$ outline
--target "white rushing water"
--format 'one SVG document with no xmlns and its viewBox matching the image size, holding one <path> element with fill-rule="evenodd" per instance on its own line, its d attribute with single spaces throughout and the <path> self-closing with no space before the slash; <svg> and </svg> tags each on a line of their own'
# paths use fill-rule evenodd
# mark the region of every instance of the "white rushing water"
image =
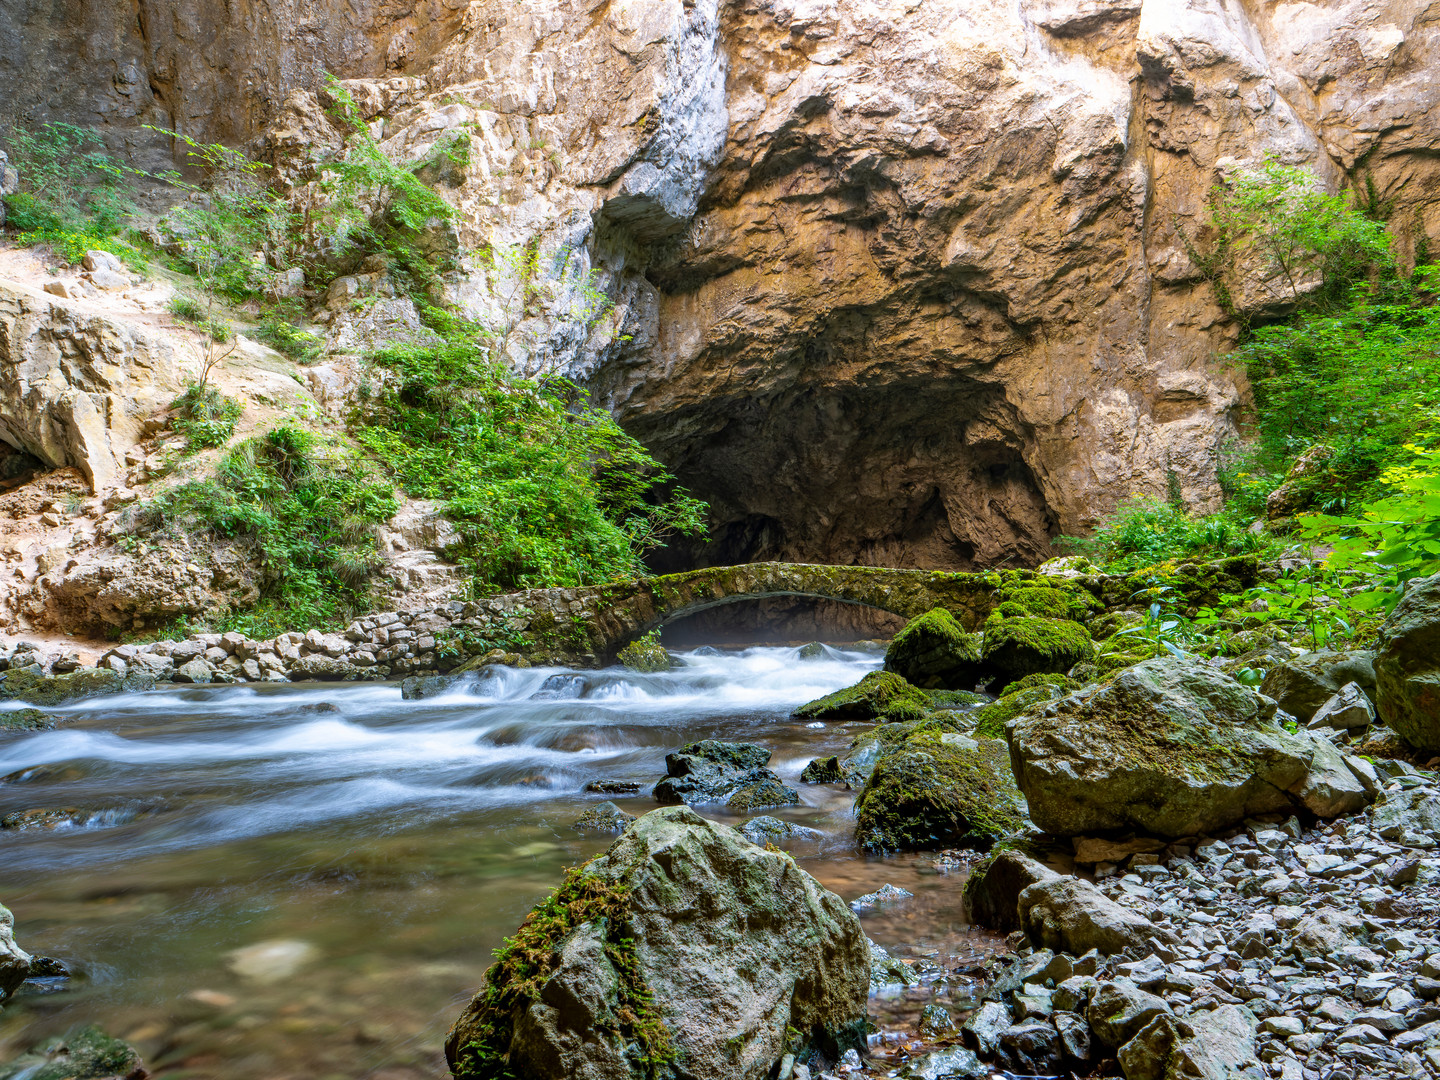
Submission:
<svg viewBox="0 0 1440 1080">
<path fill-rule="evenodd" d="M 734 652 L 703 649 L 681 655 L 685 666 L 667 673 L 494 668 L 460 678 L 438 695 L 407 702 L 396 684 L 312 684 L 175 688 L 85 701 L 58 711 L 69 721 L 59 729 L 7 737 L 0 741 L 0 813 L 76 807 L 81 824 L 0 832 L 0 859 L 13 870 L 85 864 L 354 821 L 371 832 L 478 810 L 512 811 L 576 799 L 590 780 L 631 780 L 647 791 L 663 772 L 664 752 L 699 738 L 753 739 L 776 747 L 775 768 L 792 775 L 809 757 L 795 739 L 804 727 L 788 719 L 795 706 L 853 683 L 880 663 L 876 655 L 827 649 L 822 657 L 802 661 L 795 648 L 760 647 Z"/>
</svg>

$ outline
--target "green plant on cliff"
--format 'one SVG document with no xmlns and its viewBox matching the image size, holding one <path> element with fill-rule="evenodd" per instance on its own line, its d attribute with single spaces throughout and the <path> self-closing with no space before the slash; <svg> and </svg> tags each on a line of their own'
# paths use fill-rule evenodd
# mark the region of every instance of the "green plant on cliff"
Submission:
<svg viewBox="0 0 1440 1080">
<path fill-rule="evenodd" d="M 220 446 L 231 438 L 242 412 L 241 404 L 233 398 L 223 395 L 213 387 L 192 382 L 181 396 L 173 402 L 171 408 L 174 414 L 172 428 L 185 439 L 186 450 L 190 452 Z"/>
<path fill-rule="evenodd" d="M 18 175 L 18 190 L 4 198 L 7 227 L 15 231 L 15 241 L 23 246 L 46 245 L 69 264 L 79 263 L 87 250 L 100 249 L 116 254 L 139 270 L 144 264 L 138 253 L 117 236 L 132 212 L 135 172 L 105 150 L 101 136 L 94 130 L 60 122 L 47 122 L 31 128 L 13 125 L 0 134 L 0 141 Z"/>
<path fill-rule="evenodd" d="M 1086 555 L 1111 573 L 1126 573 L 1172 559 L 1207 560 L 1274 549 L 1275 541 L 1267 534 L 1250 532 L 1250 515 L 1230 510 L 1199 516 L 1155 498 L 1128 500 L 1105 518 L 1088 537 L 1059 536 L 1056 542 L 1064 552 Z"/>
<path fill-rule="evenodd" d="M 603 950 L 615 974 L 617 997 L 614 1009 L 616 1026 L 599 1030 L 637 1048 L 640 1066 L 651 1075 L 675 1059 L 675 1048 L 638 963 L 632 938 L 626 932 L 625 915 L 628 890 L 623 884 L 606 880 L 579 867 L 570 870 L 560 885 L 529 913 L 515 935 L 494 952 L 496 962 L 485 974 L 485 985 L 478 996 L 480 1007 L 465 1042 L 456 1049 L 453 1074 L 461 1080 L 509 1080 L 515 1075 L 509 1067 L 508 1055 L 515 1019 L 538 998 L 558 959 L 558 946 L 575 931 L 587 925 L 597 926 L 603 935 Z"/>
<path fill-rule="evenodd" d="M 376 526 L 392 517 L 397 507 L 394 494 L 352 450 L 299 428 L 283 426 L 240 443 L 219 462 L 214 480 L 189 481 L 161 493 L 129 514 L 128 530 L 142 535 L 162 530 L 205 531 L 218 539 L 239 541 L 257 550 L 262 568 L 261 602 L 248 612 L 224 614 L 215 624 L 216 629 L 236 629 L 261 638 L 300 626 L 326 626 L 346 618 L 365 605 L 370 578 L 380 565 Z"/>
<path fill-rule="evenodd" d="M 606 413 L 584 405 L 575 387 L 563 382 L 536 383 L 517 377 L 488 360 L 486 349 L 474 339 L 457 338 L 434 347 L 395 346 L 377 353 L 375 360 L 394 377 L 359 422 L 358 439 L 382 460 L 411 494 L 442 500 L 464 539 L 453 552 L 471 568 L 478 593 L 554 585 L 587 585 L 645 573 L 641 556 L 670 533 L 701 535 L 706 505 L 671 487 L 672 477 Z"/>
</svg>

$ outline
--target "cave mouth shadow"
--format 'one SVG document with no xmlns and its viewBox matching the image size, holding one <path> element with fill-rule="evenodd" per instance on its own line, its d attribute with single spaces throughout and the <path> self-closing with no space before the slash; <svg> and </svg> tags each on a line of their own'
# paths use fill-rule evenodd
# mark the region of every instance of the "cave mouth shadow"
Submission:
<svg viewBox="0 0 1440 1080">
<path fill-rule="evenodd" d="M 43 473 L 52 471 L 49 465 L 26 451 L 0 439 L 0 492 L 10 491 L 31 482 Z"/>
<path fill-rule="evenodd" d="M 686 650 L 703 646 L 776 645 L 802 644 L 814 641 L 841 644 L 864 640 L 889 640 L 904 626 L 906 620 L 893 613 L 859 604 L 824 598 L 801 596 L 773 596 L 741 600 L 704 609 L 666 623 L 661 630 L 661 642 L 669 649 Z"/>
</svg>

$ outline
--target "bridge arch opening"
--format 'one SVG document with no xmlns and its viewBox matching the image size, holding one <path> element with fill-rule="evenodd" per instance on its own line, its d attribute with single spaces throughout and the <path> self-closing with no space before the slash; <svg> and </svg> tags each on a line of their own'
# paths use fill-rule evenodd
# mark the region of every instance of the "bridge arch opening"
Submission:
<svg viewBox="0 0 1440 1080">
<path fill-rule="evenodd" d="M 669 616 L 661 627 L 661 642 L 668 648 L 682 650 L 708 645 L 798 644 L 813 641 L 845 643 L 861 640 L 887 640 L 904 627 L 906 619 L 882 609 L 859 603 L 806 594 L 790 594 L 740 598 L 681 611 Z"/>
</svg>

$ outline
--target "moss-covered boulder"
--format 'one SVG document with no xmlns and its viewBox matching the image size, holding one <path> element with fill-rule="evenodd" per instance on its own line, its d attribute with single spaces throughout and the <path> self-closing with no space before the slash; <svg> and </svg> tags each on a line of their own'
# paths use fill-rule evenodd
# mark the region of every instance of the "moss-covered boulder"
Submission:
<svg viewBox="0 0 1440 1080">
<path fill-rule="evenodd" d="M 1257 814 L 1303 809 L 1325 819 L 1360 810 L 1375 797 L 1374 771 L 1365 762 L 1344 757 L 1330 742 L 1309 732 L 1289 733 L 1275 720 L 1275 703 L 1204 663 L 1168 658 L 1149 660 L 1120 672 L 1110 683 L 1025 712 L 1005 727 L 1015 778 L 1037 826 L 1057 836 L 1089 835 L 1108 830 L 1134 830 L 1155 837 L 1174 838 L 1212 833 Z"/>
<path fill-rule="evenodd" d="M 1033 674 L 1066 672 L 1077 663 L 1090 659 L 1094 652 L 1094 645 L 1084 626 L 1072 620 L 1034 617 L 1005 617 L 995 613 L 987 620 L 984 631 L 983 654 L 986 663 L 1002 684 L 1017 681 Z"/>
<path fill-rule="evenodd" d="M 658 641 L 641 638 L 627 645 L 618 652 L 617 659 L 621 665 L 631 670 L 642 673 L 654 673 L 668 671 L 679 665 L 666 649 Z"/>
<path fill-rule="evenodd" d="M 19 700 L 40 707 L 53 707 L 84 698 L 152 689 L 155 684 L 154 676 L 136 672 L 123 675 L 107 668 L 83 667 L 64 674 L 46 675 L 35 665 L 0 673 L 0 699 Z"/>
<path fill-rule="evenodd" d="M 1128 630 L 1120 630 L 1105 639 L 1097 645 L 1093 661 L 1097 678 L 1107 678 L 1115 672 L 1167 653 L 1159 642 Z"/>
<path fill-rule="evenodd" d="M 1062 691 L 1070 691 L 1078 688 L 1079 684 L 1064 674 L 1047 672 L 1029 675 L 1022 679 L 1007 685 L 1000 692 L 999 697 L 1003 697 L 1038 686 L 1053 686 Z"/>
<path fill-rule="evenodd" d="M 56 726 L 62 722 L 60 718 L 33 708 L 18 708 L 0 712 L 0 733 L 47 730 Z"/>
<path fill-rule="evenodd" d="M 1026 822 L 1024 802 L 1011 776 L 1005 745 L 998 739 L 978 739 L 942 729 L 928 721 L 919 723 L 900 743 L 882 752 L 855 806 L 857 839 L 868 850 L 877 852 L 969 847 L 986 850 L 997 840 L 1022 828 Z"/>
<path fill-rule="evenodd" d="M 704 820 L 688 808 L 675 806 L 642 816 L 602 856 L 568 875 L 557 891 L 533 910 L 486 974 L 486 983 L 456 1022 L 446 1042 L 446 1056 L 458 1080 L 578 1077 L 630 1080 L 683 1076 L 692 1080 L 761 1080 L 774 1076 L 784 1055 L 816 1049 L 834 1061 L 847 1049 L 864 1047 L 871 956 L 859 922 L 846 904 L 798 867 L 790 856 L 749 843 L 738 831 Z"/>
<path fill-rule="evenodd" d="M 9 1080 L 95 1080 L 143 1075 L 143 1064 L 139 1053 L 127 1043 L 110 1036 L 93 1024 L 70 1031 L 63 1037 L 51 1039 L 38 1049 L 17 1059 L 8 1065 L 0 1065 L 0 1079 Z"/>
<path fill-rule="evenodd" d="M 1425 752 L 1440 752 L 1440 574 L 1411 582 L 1404 596 L 1381 628 L 1375 661 L 1377 708 L 1381 720 L 1397 732 L 1406 743 Z"/>
<path fill-rule="evenodd" d="M 793 713 L 796 719 L 817 720 L 852 720 L 893 722 L 919 718 L 930 706 L 930 697 L 897 674 L 886 670 L 868 673 L 859 683 L 803 705 Z"/>
<path fill-rule="evenodd" d="M 994 701 L 975 711 L 971 716 L 975 723 L 973 733 L 978 737 L 1003 739 L 1005 725 L 1011 720 L 1028 710 L 1045 702 L 1051 701 L 1063 696 L 1063 688 L 1049 683 L 1041 683 L 1003 695 Z"/>
<path fill-rule="evenodd" d="M 702 739 L 666 756 L 667 776 L 656 785 L 653 794 L 658 802 L 670 804 L 723 804 L 740 811 L 796 804 L 800 801 L 798 792 L 784 785 L 772 771 L 765 767 L 771 756 L 771 751 L 759 745 Z"/>
<path fill-rule="evenodd" d="M 972 690 L 984 673 L 979 640 L 965 630 L 950 612 L 942 608 L 936 608 L 908 623 L 892 641 L 885 655 L 885 670 L 896 673 L 915 686 L 928 689 Z"/>
<path fill-rule="evenodd" d="M 999 593 L 1001 614 L 1083 621 L 1101 609 L 1102 605 L 1092 594 L 1082 588 L 1064 588 L 1041 582 L 1016 582 L 1003 585 Z"/>
</svg>

